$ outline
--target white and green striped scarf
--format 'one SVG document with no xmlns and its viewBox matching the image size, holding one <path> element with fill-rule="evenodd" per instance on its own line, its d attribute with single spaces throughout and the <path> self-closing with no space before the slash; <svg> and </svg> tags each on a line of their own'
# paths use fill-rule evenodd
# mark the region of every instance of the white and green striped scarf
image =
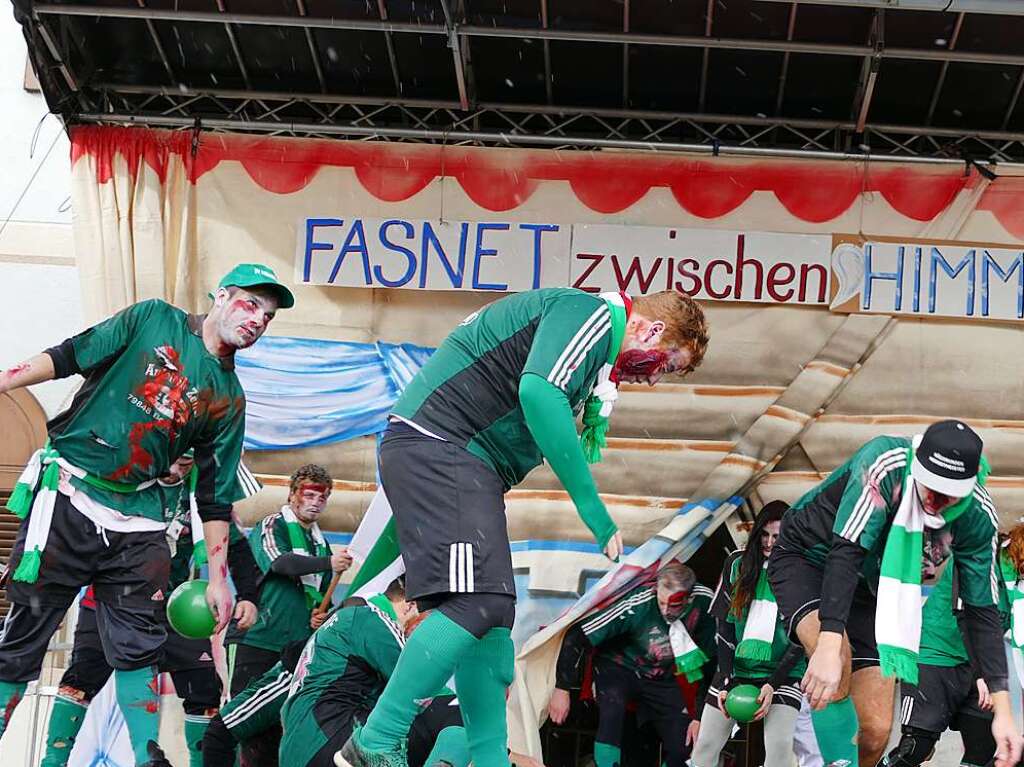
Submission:
<svg viewBox="0 0 1024 767">
<path fill-rule="evenodd" d="M 923 553 L 923 532 L 925 527 L 940 528 L 952 522 L 968 509 L 973 502 L 973 493 L 945 510 L 939 518 L 926 514 L 920 504 L 910 473 L 913 451 L 921 438 L 916 436 L 913 446 L 908 449 L 902 480 L 901 500 L 883 551 L 876 606 L 875 631 L 882 673 L 915 684 L 918 680 L 918 657 L 922 620 L 921 570 Z M 983 486 L 990 469 L 987 460 L 982 456 L 977 483 Z"/>
<path fill-rule="evenodd" d="M 1000 554 L 999 562 L 1001 574 L 1004 581 L 1008 601 L 1010 609 L 1011 623 L 1009 634 L 1010 643 L 1015 650 L 1020 651 L 1024 648 L 1024 578 L 1020 577 L 1009 556 L 1003 550 Z"/>
<path fill-rule="evenodd" d="M 754 661 L 767 661 L 772 659 L 772 649 L 778 621 L 778 607 L 767 577 L 767 560 L 759 574 L 754 596 L 747 612 L 741 640 L 736 649 L 737 657 Z"/>
<path fill-rule="evenodd" d="M 293 552 L 305 556 L 329 556 L 331 551 L 317 523 L 313 522 L 309 529 L 315 544 L 315 551 L 311 552 L 308 548 L 304 529 L 293 512 L 287 504 L 281 508 L 281 514 L 285 521 L 291 547 Z M 320 585 L 322 578 L 322 573 L 311 573 L 300 577 L 306 595 L 307 603 L 311 608 L 319 605 L 323 598 L 323 594 L 320 590 Z"/>
<path fill-rule="evenodd" d="M 1010 610 L 1011 621 L 1010 629 L 1007 634 L 1011 647 L 1011 655 L 1019 679 L 1024 677 L 1024 631 L 1024 578 L 1020 577 L 1005 550 L 1006 543 L 1003 543 L 1004 549 L 1000 554 L 1000 568 L 1005 587 Z"/>
<path fill-rule="evenodd" d="M 688 681 L 693 682 L 703 677 L 702 667 L 709 660 L 701 648 L 692 639 L 681 618 L 672 622 L 669 626 L 669 637 L 672 650 L 675 657 L 676 673 L 684 675 Z"/>
<path fill-rule="evenodd" d="M 583 427 L 580 440 L 584 455 L 588 463 L 596 463 L 601 461 L 601 449 L 607 445 L 607 433 L 609 429 L 609 419 L 618 396 L 618 385 L 610 378 L 623 341 L 629 313 L 629 308 L 621 293 L 609 292 L 600 295 L 609 309 L 611 325 L 611 342 L 606 363 L 601 367 L 596 384 L 585 402 L 582 420 Z"/>
<path fill-rule="evenodd" d="M 198 468 L 194 464 L 187 478 L 190 527 L 193 544 L 193 567 L 198 568 L 207 564 L 208 560 L 203 524 L 199 514 L 196 496 L 196 490 L 198 478 Z"/>
</svg>

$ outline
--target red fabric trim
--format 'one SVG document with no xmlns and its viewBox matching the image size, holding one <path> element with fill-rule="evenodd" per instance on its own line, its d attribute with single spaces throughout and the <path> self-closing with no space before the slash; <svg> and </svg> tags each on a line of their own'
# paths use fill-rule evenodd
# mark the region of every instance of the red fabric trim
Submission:
<svg viewBox="0 0 1024 767">
<path fill-rule="evenodd" d="M 452 177 L 478 206 L 496 213 L 513 209 L 527 202 L 542 181 L 566 181 L 581 203 L 598 213 L 615 214 L 630 207 L 655 188 L 668 188 L 680 207 L 699 218 L 714 219 L 733 211 L 755 192 L 772 192 L 789 213 L 803 221 L 817 224 L 831 220 L 848 210 L 863 193 L 878 192 L 901 216 L 928 222 L 944 211 L 960 191 L 973 185 L 977 174 L 964 175 L 961 166 L 922 167 L 876 166 L 837 161 L 703 159 L 677 155 L 615 154 L 516 149 L 504 150 L 428 145 L 275 138 L 230 134 L 198 133 L 193 157 L 193 132 L 99 126 L 72 127 L 72 163 L 87 155 L 95 157 L 98 184 L 110 181 L 116 155 L 121 155 L 133 176 L 144 161 L 164 182 L 172 154 L 184 159 L 188 179 L 193 183 L 224 161 L 238 161 L 258 186 L 277 194 L 291 194 L 307 186 L 324 166 L 351 168 L 363 188 L 385 203 L 407 200 L 439 177 Z M 1021 179 L 999 179 L 990 186 L 979 207 L 991 211 L 1009 233 L 1024 240 L 1024 190 Z"/>
</svg>

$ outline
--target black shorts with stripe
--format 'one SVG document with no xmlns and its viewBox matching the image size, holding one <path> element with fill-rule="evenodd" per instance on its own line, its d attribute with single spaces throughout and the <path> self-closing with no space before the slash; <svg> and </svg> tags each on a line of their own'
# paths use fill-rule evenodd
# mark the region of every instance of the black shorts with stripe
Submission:
<svg viewBox="0 0 1024 767">
<path fill-rule="evenodd" d="M 990 720 L 993 714 L 980 709 L 976 679 L 969 663 L 947 668 L 919 663 L 919 679 L 916 685 L 901 681 L 901 698 L 900 721 L 903 726 L 939 734 L 947 729 L 962 730 L 963 717 L 972 717 Z"/>
<path fill-rule="evenodd" d="M 399 542 L 406 569 L 406 593 L 410 600 L 438 594 L 480 593 L 515 594 L 504 502 L 504 484 L 497 474 L 481 460 L 457 445 L 428 436 L 401 422 L 392 422 L 382 440 L 379 457 L 381 481 L 394 515 Z"/>
<path fill-rule="evenodd" d="M 768 566 L 768 575 L 781 617 L 784 621 L 791 641 L 799 644 L 796 628 L 804 617 L 820 608 L 824 571 L 804 557 L 800 551 L 789 549 L 778 542 L 773 549 Z M 854 592 L 845 631 L 851 646 L 853 671 L 880 665 L 875 632 L 876 601 L 862 581 L 859 581 Z"/>
<path fill-rule="evenodd" d="M 783 684 L 773 692 L 771 705 L 784 705 L 789 706 L 799 711 L 802 706 L 803 695 L 798 681 L 794 680 Z M 739 685 L 751 685 L 759 689 L 769 680 L 740 677 L 733 677 L 723 686 L 726 690 L 730 690 Z M 705 701 L 706 705 L 708 705 L 720 710 L 718 695 L 722 687 L 712 684 L 709 688 Z"/>
</svg>

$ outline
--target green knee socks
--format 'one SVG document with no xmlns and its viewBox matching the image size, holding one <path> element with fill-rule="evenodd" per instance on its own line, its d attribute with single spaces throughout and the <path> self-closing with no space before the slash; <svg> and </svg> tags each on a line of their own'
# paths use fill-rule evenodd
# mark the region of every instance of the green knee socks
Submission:
<svg viewBox="0 0 1024 767">
<path fill-rule="evenodd" d="M 155 666 L 128 671 L 116 669 L 114 673 L 116 699 L 125 720 L 135 758 L 136 764 L 143 765 L 150 761 L 148 742 L 158 742 L 159 720 L 159 700 L 157 692 L 156 677 L 157 671 Z"/>
<path fill-rule="evenodd" d="M 435 609 L 419 626 L 409 639 L 402 651 L 394 672 L 365 725 L 357 734 L 360 747 L 372 752 L 388 752 L 398 747 L 407 737 L 412 721 L 420 711 L 417 701 L 434 696 L 447 682 L 463 655 L 480 640 Z"/>
<path fill-rule="evenodd" d="M 621 760 L 621 749 L 617 746 L 611 745 L 600 742 L 595 742 L 594 747 L 594 759 L 596 767 L 619 767 Z"/>
<path fill-rule="evenodd" d="M 197 715 L 186 715 L 184 723 L 184 735 L 189 754 L 189 767 L 203 767 L 202 746 L 202 740 L 205 734 L 211 718 Z"/>
<path fill-rule="evenodd" d="M 425 762 L 423 767 L 436 767 L 442 762 L 453 767 L 467 767 L 470 762 L 470 756 L 464 728 L 452 726 L 444 729 L 438 734 L 434 746 Z"/>
<path fill-rule="evenodd" d="M 834 765 L 838 767 L 858 767 L 858 752 L 857 737 L 859 723 L 855 707 L 851 698 L 847 697 L 841 701 L 831 703 L 822 710 L 812 712 L 811 716 L 813 727 L 821 755 L 826 766 Z"/>
<path fill-rule="evenodd" d="M 0 736 L 2 736 L 13 714 L 15 708 L 20 701 L 22 697 L 27 684 L 23 682 L 8 682 L 0 681 Z"/>
<path fill-rule="evenodd" d="M 84 721 L 88 705 L 59 694 L 55 697 L 50 717 L 47 735 L 46 752 L 39 767 L 66 767 L 75 741 Z"/>
<path fill-rule="evenodd" d="M 509 767 L 507 749 L 506 692 L 514 676 L 514 653 L 510 628 L 492 628 L 478 643 L 465 653 L 455 671 L 455 683 L 474 767 Z"/>
</svg>

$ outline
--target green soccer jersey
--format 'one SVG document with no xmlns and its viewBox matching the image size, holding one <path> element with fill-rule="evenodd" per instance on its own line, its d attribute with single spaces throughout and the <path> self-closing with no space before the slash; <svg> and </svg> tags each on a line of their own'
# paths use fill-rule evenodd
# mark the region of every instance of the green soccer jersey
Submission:
<svg viewBox="0 0 1024 767">
<path fill-rule="evenodd" d="M 332 736 L 351 728 L 355 719 L 363 721 L 375 704 L 394 669 L 404 643 L 403 631 L 392 616 L 372 604 L 342 609 L 331 616 L 306 644 L 295 670 L 288 698 L 282 711 L 281 719 L 284 729 L 280 753 L 289 755 L 288 764 L 307 765 Z"/>
<path fill-rule="evenodd" d="M 66 461 L 104 480 L 135 485 L 166 475 L 171 464 L 191 447 L 199 470 L 197 501 L 204 518 L 227 519 L 233 502 L 242 496 L 236 477 L 244 430 L 245 397 L 234 371 L 234 358 L 216 358 L 206 349 L 201 336 L 202 318 L 192 316 L 158 299 L 137 303 L 46 352 L 52 357 L 57 378 L 80 372 L 86 379 L 69 409 L 47 424 L 51 443 Z M 157 484 L 136 492 L 113 492 L 72 477 L 75 486 L 101 504 L 127 515 L 163 520 L 162 488 Z"/>
<path fill-rule="evenodd" d="M 923 664 L 944 667 L 951 667 L 971 662 L 956 620 L 954 601 L 954 581 L 958 579 L 955 570 L 957 563 L 954 556 L 948 559 L 945 568 L 925 602 L 922 611 L 922 628 L 918 661 Z M 1010 627 L 1010 607 L 1004 581 L 1000 577 L 998 606 L 1005 630 Z"/>
<path fill-rule="evenodd" d="M 741 550 L 730 555 L 723 570 L 723 580 L 716 593 L 711 610 L 716 616 L 734 623 L 737 644 L 742 641 L 749 612 L 749 605 L 739 617 L 731 611 L 731 601 L 734 595 L 743 551 Z M 785 627 L 783 618 L 779 614 L 771 649 L 771 658 L 767 660 L 756 660 L 735 656 L 733 663 L 733 676 L 752 679 L 767 679 L 773 676 L 791 645 Z M 806 669 L 806 659 L 798 662 L 789 673 L 788 679 L 792 680 L 801 679 Z"/>
<path fill-rule="evenodd" d="M 825 480 L 798 500 L 786 514 L 780 544 L 789 549 L 802 552 L 809 561 L 823 567 L 835 535 L 858 544 L 865 552 L 861 575 L 873 593 L 877 588 L 885 544 L 899 505 L 912 440 L 904 438 L 881 436 L 869 441 Z M 995 557 L 997 521 L 994 505 L 986 489 L 980 485 L 975 488 L 970 505 L 962 514 L 943 528 L 952 536 L 952 550 L 958 561 L 962 599 L 975 607 L 992 606 L 998 602 L 998 565 Z"/>
<path fill-rule="evenodd" d="M 259 594 L 258 615 L 254 625 L 245 632 L 239 632 L 233 623 L 225 641 L 280 652 L 289 642 L 304 641 L 311 635 L 310 621 L 312 609 L 315 605 L 310 605 L 301 579 L 271 572 L 272 561 L 282 554 L 294 551 L 283 515 L 278 512 L 265 517 L 249 534 L 249 544 L 263 577 Z M 316 542 L 310 530 L 303 530 L 306 542 L 306 550 L 316 556 L 326 556 L 330 554 L 329 548 L 318 551 Z M 325 592 L 332 577 L 332 571 L 328 570 L 319 575 L 317 587 L 320 592 Z"/>
<path fill-rule="evenodd" d="M 603 298 L 574 289 L 554 288 L 523 292 L 503 298 L 468 317 L 448 336 L 406 388 L 393 409 L 394 414 L 408 420 L 435 435 L 463 447 L 493 468 L 509 488 L 517 484 L 542 461 L 542 454 L 528 428 L 519 399 L 519 381 L 524 374 L 533 373 L 564 391 L 574 413 L 578 413 L 595 385 L 601 367 L 607 362 L 611 343 L 611 314 Z"/>
<path fill-rule="evenodd" d="M 583 634 L 601 656 L 629 669 L 642 678 L 665 678 L 676 674 L 675 657 L 669 636 L 669 628 L 658 606 L 656 588 L 651 584 L 636 588 L 580 624 Z M 715 641 L 716 625 L 710 610 L 712 592 L 698 583 L 694 588 L 681 619 L 689 635 L 709 659 L 711 665 L 717 652 Z M 710 674 L 704 673 L 705 682 Z"/>
</svg>

